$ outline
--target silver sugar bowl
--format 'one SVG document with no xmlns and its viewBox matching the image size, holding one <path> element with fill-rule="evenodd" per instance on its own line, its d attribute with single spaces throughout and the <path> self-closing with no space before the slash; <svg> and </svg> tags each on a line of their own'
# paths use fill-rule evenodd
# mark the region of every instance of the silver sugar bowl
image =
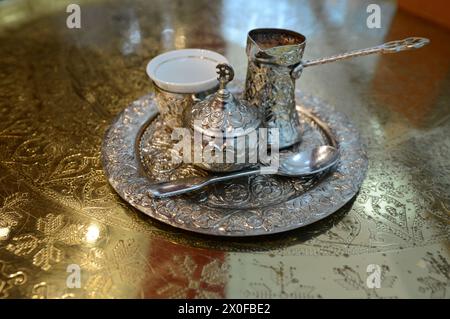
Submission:
<svg viewBox="0 0 450 319">
<path fill-rule="evenodd" d="M 258 146 L 258 130 L 262 124 L 261 114 L 257 107 L 249 105 L 246 101 L 238 99 L 226 89 L 226 85 L 234 78 L 234 71 L 230 65 L 224 63 L 217 65 L 216 69 L 218 74 L 219 89 L 216 93 L 212 94 L 185 111 L 183 120 L 184 126 L 189 128 L 193 134 L 193 145 L 192 152 L 194 165 L 209 171 L 218 172 L 229 172 L 239 170 L 253 166 L 257 164 Z"/>
</svg>

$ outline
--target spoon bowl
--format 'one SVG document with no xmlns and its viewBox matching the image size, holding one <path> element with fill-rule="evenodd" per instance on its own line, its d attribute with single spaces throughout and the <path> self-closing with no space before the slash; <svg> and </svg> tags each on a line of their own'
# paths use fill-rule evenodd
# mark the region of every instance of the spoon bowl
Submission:
<svg viewBox="0 0 450 319">
<path fill-rule="evenodd" d="M 319 173 L 329 168 L 335 164 L 339 157 L 339 152 L 335 147 L 326 145 L 328 146 L 322 146 L 316 147 L 309 151 L 303 151 L 296 153 L 288 153 L 280 154 L 280 164 L 277 175 L 290 176 L 305 176 Z"/>
</svg>

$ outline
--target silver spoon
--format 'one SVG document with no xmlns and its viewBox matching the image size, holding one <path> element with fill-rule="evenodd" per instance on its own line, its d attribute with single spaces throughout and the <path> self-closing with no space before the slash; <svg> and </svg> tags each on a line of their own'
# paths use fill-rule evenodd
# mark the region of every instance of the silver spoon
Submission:
<svg viewBox="0 0 450 319">
<path fill-rule="evenodd" d="M 182 194 L 197 190 L 211 184 L 245 176 L 260 174 L 272 174 L 293 177 L 306 176 L 316 174 L 325 170 L 336 164 L 339 158 L 339 153 L 338 149 L 332 146 L 320 146 L 312 149 L 294 153 L 280 154 L 278 170 L 269 173 L 259 168 L 235 172 L 224 175 L 200 177 L 190 177 L 167 182 L 157 183 L 150 185 L 150 192 L 153 197 L 168 197 Z"/>
</svg>

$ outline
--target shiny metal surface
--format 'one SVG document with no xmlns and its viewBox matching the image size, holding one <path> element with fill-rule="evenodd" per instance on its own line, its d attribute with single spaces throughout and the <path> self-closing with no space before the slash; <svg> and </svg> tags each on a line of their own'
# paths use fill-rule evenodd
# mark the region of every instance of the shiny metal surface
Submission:
<svg viewBox="0 0 450 319">
<path fill-rule="evenodd" d="M 163 115 L 164 120 L 167 125 L 172 128 L 183 127 L 183 113 L 185 109 L 189 108 L 193 105 L 207 96 L 215 92 L 217 88 L 203 92 L 197 93 L 195 94 L 177 93 L 166 91 L 153 84 L 154 90 L 159 112 Z"/>
<path fill-rule="evenodd" d="M 55 298 L 179 297 L 200 298 L 225 297 L 308 298 L 344 297 L 363 298 L 450 298 L 449 278 L 450 142 L 449 77 L 450 36 L 449 31 L 397 10 L 393 1 L 379 1 L 382 16 L 380 29 L 368 29 L 365 24 L 369 0 L 321 1 L 260 0 L 256 1 L 78 1 L 82 11 L 82 29 L 66 29 L 66 4 L 74 2 L 41 0 L 21 1 L 0 1 L 0 298 Z M 316 223 L 298 230 L 265 238 L 217 240 L 211 237 L 190 234 L 162 224 L 130 207 L 109 186 L 100 164 L 100 145 L 107 127 L 122 108 L 153 89 L 144 70 L 149 59 L 170 48 L 205 47 L 226 55 L 235 69 L 237 78 L 244 78 L 247 65 L 245 42 L 248 29 L 269 26 L 298 30 L 307 36 L 309 41 L 304 57 L 319 57 L 334 52 L 343 52 L 416 34 L 430 39 L 432 43 L 422 49 L 403 54 L 345 61 L 305 72 L 296 84 L 301 91 L 327 101 L 349 117 L 366 141 L 369 163 L 367 176 L 357 197 L 336 213 Z M 81 269 L 81 288 L 71 289 L 66 284 L 69 264 L 79 264 Z M 381 266 L 381 289 L 370 289 L 366 283 L 369 265 Z M 151 163 L 164 169 L 165 161 Z M 257 190 L 263 195 L 265 187 L 260 184 Z"/>
<path fill-rule="evenodd" d="M 299 106 L 298 111 L 305 119 L 300 124 L 305 134 L 302 143 L 293 147 L 292 152 L 298 153 L 302 150 L 311 149 L 328 144 L 329 137 L 313 119 L 307 117 L 306 112 L 313 113 L 328 126 L 339 150 L 340 160 L 333 169 L 331 174 L 322 173 L 300 178 L 289 178 L 266 174 L 244 178 L 214 185 L 201 191 L 180 196 L 162 199 L 151 196 L 154 182 L 176 180 L 181 178 L 201 176 L 206 173 L 196 171 L 196 166 L 182 162 L 171 162 L 175 142 L 168 133 L 171 130 L 156 117 L 156 103 L 153 95 L 147 95 L 135 101 L 121 113 L 107 130 L 102 147 L 102 162 L 108 181 L 122 198 L 136 208 L 148 215 L 172 226 L 202 234 L 232 237 L 242 237 L 274 234 L 305 226 L 329 216 L 347 203 L 358 191 L 364 179 L 368 165 L 366 153 L 359 137 L 359 133 L 343 114 L 333 109 L 333 107 L 315 98 L 298 95 Z"/>
<path fill-rule="evenodd" d="M 237 98 L 227 89 L 226 85 L 234 79 L 234 69 L 228 64 L 218 64 L 216 68 L 218 74 L 219 88 L 215 93 L 198 102 L 192 106 L 185 109 L 183 121 L 184 127 L 189 129 L 191 133 L 190 149 L 191 157 L 190 162 L 199 167 L 209 171 L 218 172 L 230 172 L 254 166 L 256 161 L 252 163 L 251 158 L 257 158 L 258 150 L 258 130 L 262 124 L 260 111 L 245 101 Z M 199 141 L 194 140 L 197 133 L 200 137 Z M 245 142 L 244 148 L 240 143 Z M 243 160 L 238 160 L 240 155 Z M 196 161 L 196 155 L 200 155 Z"/>
<path fill-rule="evenodd" d="M 324 145 L 315 148 L 294 153 L 286 153 L 280 154 L 280 161 L 279 174 L 285 176 L 305 176 L 319 173 L 324 171 L 335 165 L 339 158 L 339 150 L 332 146 Z"/>
</svg>

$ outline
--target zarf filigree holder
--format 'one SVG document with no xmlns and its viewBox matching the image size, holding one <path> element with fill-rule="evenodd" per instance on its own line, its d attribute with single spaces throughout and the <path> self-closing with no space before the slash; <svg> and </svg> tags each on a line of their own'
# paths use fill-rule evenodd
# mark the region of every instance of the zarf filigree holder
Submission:
<svg viewBox="0 0 450 319">
<path fill-rule="evenodd" d="M 184 93 L 179 93 L 171 92 L 164 90 L 160 88 L 156 85 L 154 85 L 155 94 L 158 104 L 158 108 L 165 122 L 168 126 L 172 128 L 183 127 L 182 119 L 182 115 L 184 110 L 190 107 L 197 102 L 203 99 L 207 96 L 215 92 L 217 88 L 214 88 L 204 92 L 188 94 Z"/>
<path fill-rule="evenodd" d="M 176 227 L 191 231 L 210 235 L 229 236 L 250 236 L 272 234 L 290 230 L 307 225 L 324 218 L 338 210 L 356 194 L 365 176 L 367 168 L 367 157 L 357 131 L 345 116 L 323 102 L 311 97 L 296 95 L 300 103 L 297 110 L 301 115 L 303 134 L 302 149 L 330 143 L 314 121 L 315 116 L 327 124 L 337 141 L 340 152 L 340 161 L 331 173 L 304 179 L 263 175 L 244 178 L 213 186 L 202 191 L 188 195 L 164 199 L 151 198 L 147 187 L 154 182 L 206 174 L 206 172 L 188 164 L 176 164 L 171 161 L 170 151 L 173 145 L 170 135 L 170 129 L 161 120 L 158 113 L 154 95 L 149 94 L 134 102 L 121 113 L 107 131 L 102 148 L 103 165 L 109 182 L 123 199 L 149 216 Z"/>
</svg>

